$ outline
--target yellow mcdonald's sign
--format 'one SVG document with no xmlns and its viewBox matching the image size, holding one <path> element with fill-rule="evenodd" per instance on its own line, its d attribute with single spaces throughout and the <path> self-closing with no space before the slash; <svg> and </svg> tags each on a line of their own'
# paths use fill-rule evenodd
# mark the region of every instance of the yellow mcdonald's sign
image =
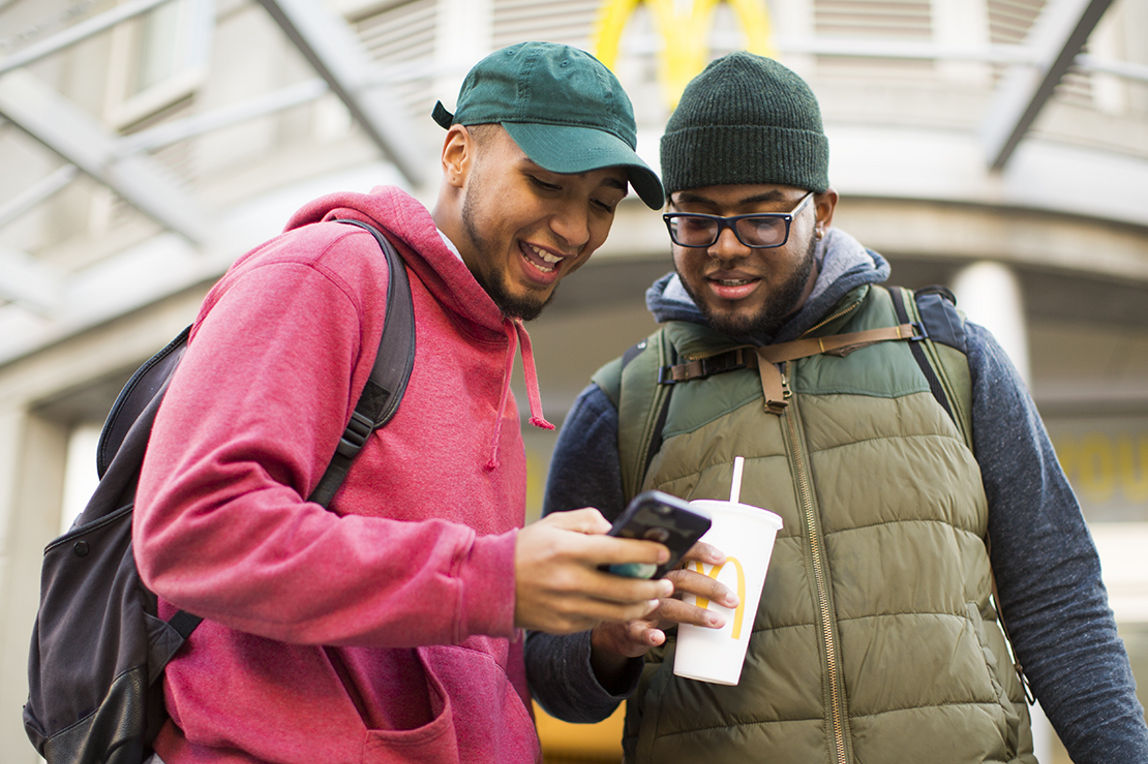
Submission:
<svg viewBox="0 0 1148 764">
<path fill-rule="evenodd" d="M 731 7 L 745 36 L 745 50 L 756 54 L 777 57 L 770 40 L 771 27 L 768 9 L 764 0 L 625 0 L 604 0 L 599 12 L 594 39 L 594 54 L 608 67 L 613 69 L 617 59 L 621 38 L 627 23 L 639 5 L 644 4 L 650 8 L 656 30 L 663 42 L 659 58 L 659 77 L 666 100 L 671 108 L 676 105 L 682 91 L 691 79 L 702 70 L 708 61 L 708 38 L 715 8 L 724 1 Z"/>
<path fill-rule="evenodd" d="M 702 562 L 693 562 L 697 572 L 710 577 L 716 580 L 722 570 L 726 564 L 732 564 L 735 568 L 737 579 L 737 590 L 738 604 L 735 609 L 731 634 L 731 638 L 736 640 L 740 637 L 744 616 L 745 590 L 745 580 L 744 569 L 736 557 L 728 556 L 726 562 L 721 565 L 712 566 L 710 571 L 706 572 Z M 707 609 L 709 604 L 708 598 L 696 597 L 696 605 L 703 609 Z"/>
</svg>

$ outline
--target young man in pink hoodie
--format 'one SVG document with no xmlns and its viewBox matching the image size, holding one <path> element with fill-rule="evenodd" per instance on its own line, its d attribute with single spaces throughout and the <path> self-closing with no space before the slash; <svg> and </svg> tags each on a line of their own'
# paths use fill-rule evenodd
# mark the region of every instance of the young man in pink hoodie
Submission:
<svg viewBox="0 0 1148 764">
<path fill-rule="evenodd" d="M 544 427 L 530 345 L 522 320 L 536 316 L 562 278 L 582 265 L 605 238 L 628 183 L 652 209 L 662 206 L 661 183 L 636 154 L 632 106 L 613 74 L 585 52 L 558 44 L 526 43 L 495 52 L 467 74 L 453 115 L 437 104 L 433 118 L 447 130 L 441 156 L 442 184 L 433 213 L 396 187 L 330 195 L 304 206 L 280 235 L 240 258 L 207 296 L 155 424 L 140 481 L 132 539 L 141 576 L 159 596 L 162 617 L 183 609 L 205 618 L 165 672 L 165 697 L 170 719 L 154 743 L 156 760 L 167 762 L 528 762 L 540 759 L 522 664 L 522 629 L 574 633 L 603 620 L 638 619 L 669 593 L 669 582 L 626 579 L 598 572 L 599 563 L 662 560 L 664 546 L 604 536 L 609 525 L 596 510 L 562 513 L 524 528 L 525 457 L 510 380 L 517 347 L 521 346 L 533 423 Z M 382 230 L 398 249 L 409 275 L 416 319 L 416 358 L 397 416 L 370 438 L 328 509 L 307 500 L 328 462 L 369 374 L 383 327 L 388 269 L 374 237 L 338 218 L 362 220 Z"/>
</svg>

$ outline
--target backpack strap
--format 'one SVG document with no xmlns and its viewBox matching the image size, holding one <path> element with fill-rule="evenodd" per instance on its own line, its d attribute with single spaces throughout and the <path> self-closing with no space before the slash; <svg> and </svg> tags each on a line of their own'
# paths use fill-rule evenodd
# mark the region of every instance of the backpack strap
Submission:
<svg viewBox="0 0 1148 764">
<path fill-rule="evenodd" d="M 663 327 L 627 350 L 623 356 L 605 365 L 593 376 L 592 381 L 600 387 L 618 410 L 618 443 L 623 493 L 627 501 L 638 493 L 651 460 L 660 448 L 672 387 L 658 382 L 661 369 L 676 360 L 676 354 Z"/>
<path fill-rule="evenodd" d="M 330 462 L 309 500 L 327 507 L 349 472 L 351 464 L 374 431 L 387 423 L 396 411 L 410 376 L 415 354 L 415 332 L 412 300 L 405 265 L 392 245 L 376 228 L 359 221 L 346 219 L 335 221 L 355 225 L 373 233 L 388 262 L 388 281 L 384 328 L 372 371 Z M 180 610 L 167 621 L 185 641 L 196 628 L 203 618 Z M 162 667 L 171 658 L 171 654 L 155 664 Z M 188 329 L 176 339 L 186 341 Z"/>
<path fill-rule="evenodd" d="M 888 287 L 899 320 L 914 322 L 928 328 L 922 342 L 911 343 L 910 348 L 936 399 L 945 409 L 958 428 L 967 446 L 972 450 L 971 379 L 967 359 L 967 347 L 963 318 L 955 306 L 955 296 L 947 289 L 938 285 L 914 291 L 899 287 Z"/>
<path fill-rule="evenodd" d="M 309 499 L 326 507 L 344 481 L 354 460 L 374 431 L 387 423 L 396 411 L 409 379 L 415 356 L 415 326 L 409 282 L 404 263 L 392 245 L 382 233 L 367 223 L 349 219 L 334 221 L 358 226 L 370 232 L 380 245 L 388 264 L 388 280 L 384 328 L 372 371 L 347 425 L 329 465 Z"/>
<path fill-rule="evenodd" d="M 955 309 L 955 299 L 945 287 L 927 287 L 915 292 L 898 287 L 889 288 L 899 320 L 899 325 L 821 338 L 807 338 L 760 348 L 747 346 L 732 348 L 706 357 L 692 358 L 680 363 L 663 327 L 628 350 L 624 355 L 601 368 L 592 378 L 616 407 L 619 417 L 618 443 L 624 495 L 628 500 L 638 493 L 653 455 L 660 449 L 672 385 L 756 364 L 761 376 L 765 409 L 779 415 L 787 406 L 788 384 L 777 364 L 822 353 L 844 356 L 864 346 L 883 341 L 907 341 L 938 402 L 947 410 L 971 449 L 971 383 L 967 363 L 963 316 Z M 644 352 L 652 346 L 658 349 L 656 353 Z"/>
</svg>

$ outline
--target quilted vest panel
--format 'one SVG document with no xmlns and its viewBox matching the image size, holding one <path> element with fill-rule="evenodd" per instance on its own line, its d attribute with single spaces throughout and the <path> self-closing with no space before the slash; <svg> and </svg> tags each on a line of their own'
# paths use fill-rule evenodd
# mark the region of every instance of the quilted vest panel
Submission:
<svg viewBox="0 0 1148 764">
<path fill-rule="evenodd" d="M 883 342 L 841 357 L 821 355 L 788 363 L 785 370 L 793 396 L 781 416 L 765 412 L 757 370 L 744 369 L 675 385 L 660 450 L 652 461 L 643 487 L 663 490 L 688 499 L 728 497 L 734 456 L 746 457 L 741 500 L 777 512 L 785 521 L 775 546 L 739 686 L 727 687 L 673 677 L 674 638 L 650 653 L 636 694 L 628 703 L 624 745 L 629 762 L 746 761 L 887 764 L 922 761 L 1034 763 L 1027 709 L 990 602 L 991 580 L 986 548 L 987 507 L 977 464 L 945 410 L 935 401 L 905 342 Z M 897 324 L 887 291 L 867 288 L 856 295 L 845 316 L 818 333 L 848 332 Z M 697 352 L 715 342 L 713 333 L 688 323 L 667 325 L 678 351 Z"/>
</svg>

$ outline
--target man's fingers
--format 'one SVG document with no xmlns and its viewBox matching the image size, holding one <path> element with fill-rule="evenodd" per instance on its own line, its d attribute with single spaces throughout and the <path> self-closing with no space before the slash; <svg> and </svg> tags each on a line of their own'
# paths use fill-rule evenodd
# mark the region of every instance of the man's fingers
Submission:
<svg viewBox="0 0 1148 764">
<path fill-rule="evenodd" d="M 701 562 L 713 565 L 719 565 L 725 562 L 726 558 L 725 554 L 718 548 L 706 542 L 698 541 L 694 545 L 682 558 L 683 562 Z"/>
<path fill-rule="evenodd" d="M 662 544 L 653 541 L 608 537 L 594 538 L 595 549 L 593 555 L 607 564 L 618 564 L 633 563 L 660 564 L 666 562 L 669 558 L 669 549 Z"/>
<path fill-rule="evenodd" d="M 660 624 L 668 627 L 668 624 L 688 624 L 710 628 L 721 628 L 726 622 L 726 616 L 712 609 L 703 609 L 676 599 L 669 599 L 662 602 L 661 606 L 657 612 L 660 619 Z"/>
<path fill-rule="evenodd" d="M 689 569 L 678 569 L 667 574 L 667 579 L 672 582 L 677 593 L 686 593 L 732 608 L 738 606 L 738 600 L 735 594 L 727 587 L 716 579 Z"/>
<path fill-rule="evenodd" d="M 599 510 L 588 507 L 582 509 L 552 513 L 539 521 L 550 524 L 560 528 L 586 534 L 603 534 L 609 531 L 611 527 L 610 522 L 606 520 Z"/>
</svg>

